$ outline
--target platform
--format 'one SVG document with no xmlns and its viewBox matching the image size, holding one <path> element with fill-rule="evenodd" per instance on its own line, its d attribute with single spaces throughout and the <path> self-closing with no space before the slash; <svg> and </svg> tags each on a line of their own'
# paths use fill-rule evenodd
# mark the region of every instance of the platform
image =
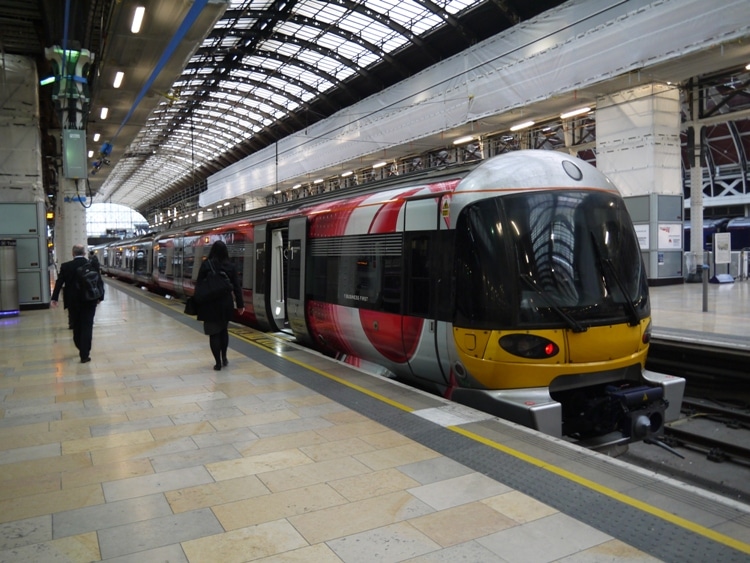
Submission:
<svg viewBox="0 0 750 563">
<path fill-rule="evenodd" d="M 228 367 L 217 373 L 200 323 L 182 314 L 181 303 L 108 281 L 107 298 L 96 314 L 91 363 L 80 365 L 63 309 L 26 311 L 0 323 L 0 562 L 106 561 L 123 562 L 344 561 L 474 561 L 750 561 L 750 507 L 691 487 L 384 379 L 365 374 L 277 338 L 233 325 Z M 655 319 L 663 318 L 667 291 L 655 290 Z"/>
<path fill-rule="evenodd" d="M 744 348 L 750 351 L 750 280 L 738 280 L 733 283 L 723 284 L 708 283 L 704 289 L 703 283 L 690 283 L 650 287 L 650 292 L 654 337 L 700 343 L 712 346 L 728 346 Z"/>
</svg>

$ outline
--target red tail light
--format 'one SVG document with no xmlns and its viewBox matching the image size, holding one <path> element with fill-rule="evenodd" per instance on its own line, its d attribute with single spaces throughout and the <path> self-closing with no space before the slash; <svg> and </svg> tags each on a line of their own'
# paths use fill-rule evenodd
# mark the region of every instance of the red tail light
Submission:
<svg viewBox="0 0 750 563">
<path fill-rule="evenodd" d="M 545 338 L 536 335 L 528 334 L 511 334 L 503 336 L 499 340 L 500 346 L 506 351 L 510 353 L 524 358 L 537 359 L 545 359 L 555 356 L 559 351 L 559 347 L 553 342 Z"/>
</svg>

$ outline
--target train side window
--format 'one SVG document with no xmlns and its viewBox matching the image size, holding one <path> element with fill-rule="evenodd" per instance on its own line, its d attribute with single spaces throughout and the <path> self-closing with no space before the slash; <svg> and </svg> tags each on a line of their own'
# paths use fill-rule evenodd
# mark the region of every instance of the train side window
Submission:
<svg viewBox="0 0 750 563">
<path fill-rule="evenodd" d="M 431 233 L 407 233 L 406 248 L 408 253 L 407 266 L 407 277 L 408 297 L 406 314 L 424 317 L 434 317 L 432 309 L 432 270 L 430 262 L 431 248 Z"/>
<path fill-rule="evenodd" d="M 254 261 L 252 258 L 253 243 L 248 239 L 243 250 L 242 269 L 240 273 L 241 277 L 241 286 L 245 289 L 253 289 L 253 271 Z"/>
<path fill-rule="evenodd" d="M 240 239 L 237 233 L 235 233 L 235 239 L 237 242 L 231 244 L 227 244 L 227 247 L 230 259 L 238 273 L 240 286 L 243 287 L 244 265 L 245 260 L 244 251 L 244 240 Z"/>
<path fill-rule="evenodd" d="M 261 294 L 265 294 L 265 258 L 266 245 L 265 242 L 256 244 L 256 253 L 255 260 L 256 266 L 255 270 L 256 276 L 254 287 L 255 291 Z"/>
<path fill-rule="evenodd" d="M 195 267 L 195 249 L 196 237 L 193 237 L 191 241 L 186 240 L 183 250 L 183 277 L 187 279 L 192 279 L 193 271 Z"/>
<path fill-rule="evenodd" d="M 288 266 L 288 283 L 287 298 L 299 300 L 301 298 L 300 293 L 302 262 L 303 258 L 301 250 L 301 241 L 298 239 L 290 241 L 290 247 L 288 250 L 289 261 Z"/>
</svg>

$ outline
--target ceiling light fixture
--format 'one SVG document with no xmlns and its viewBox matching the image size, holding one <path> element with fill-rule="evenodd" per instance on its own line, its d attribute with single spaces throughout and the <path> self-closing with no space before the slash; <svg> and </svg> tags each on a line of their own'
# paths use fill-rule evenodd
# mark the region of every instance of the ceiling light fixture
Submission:
<svg viewBox="0 0 750 563">
<path fill-rule="evenodd" d="M 347 171 L 341 174 L 341 177 L 347 177 L 353 174 L 353 171 L 349 170 L 351 171 Z"/>
<path fill-rule="evenodd" d="M 145 7 L 139 6 L 135 10 L 134 16 L 132 22 L 131 28 L 131 32 L 135 34 L 140 32 L 141 27 L 142 23 L 145 12 Z"/>
<path fill-rule="evenodd" d="M 567 119 L 576 116 L 584 114 L 589 112 L 592 109 L 589 107 L 584 107 L 578 109 L 567 112 L 560 115 L 561 120 L 562 119 Z"/>
<path fill-rule="evenodd" d="M 453 145 L 458 145 L 466 143 L 475 139 L 474 138 L 473 136 L 463 136 L 453 141 Z"/>
<path fill-rule="evenodd" d="M 122 83 L 124 77 L 124 73 L 121 71 L 117 71 L 113 83 L 113 87 L 116 89 L 120 87 Z"/>
<path fill-rule="evenodd" d="M 377 163 L 372 166 L 373 169 L 377 169 L 386 166 L 387 162 L 383 161 Z"/>
<path fill-rule="evenodd" d="M 104 107 L 101 110 L 100 116 L 102 120 L 106 119 L 108 115 L 108 108 Z"/>
<path fill-rule="evenodd" d="M 99 133 L 95 133 L 93 137 L 93 141 L 96 142 L 98 142 L 100 138 L 100 134 Z"/>
<path fill-rule="evenodd" d="M 511 127 L 509 131 L 516 131 L 527 128 L 531 126 L 536 122 L 532 121 L 525 121 L 527 122 L 520 123 Z"/>
</svg>

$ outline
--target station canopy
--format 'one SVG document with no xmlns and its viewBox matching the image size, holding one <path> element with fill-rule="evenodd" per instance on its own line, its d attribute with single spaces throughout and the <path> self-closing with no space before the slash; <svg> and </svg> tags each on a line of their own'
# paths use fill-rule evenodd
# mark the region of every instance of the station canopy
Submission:
<svg viewBox="0 0 750 563">
<path fill-rule="evenodd" d="M 194 196 L 206 177 L 253 153 L 474 44 L 557 5 L 560 1 L 380 0 L 326 2 L 315 0 L 231 0 L 224 12 L 184 66 L 181 74 L 164 95 L 99 189 L 99 200 L 116 201 L 145 213 L 171 196 Z"/>
</svg>

